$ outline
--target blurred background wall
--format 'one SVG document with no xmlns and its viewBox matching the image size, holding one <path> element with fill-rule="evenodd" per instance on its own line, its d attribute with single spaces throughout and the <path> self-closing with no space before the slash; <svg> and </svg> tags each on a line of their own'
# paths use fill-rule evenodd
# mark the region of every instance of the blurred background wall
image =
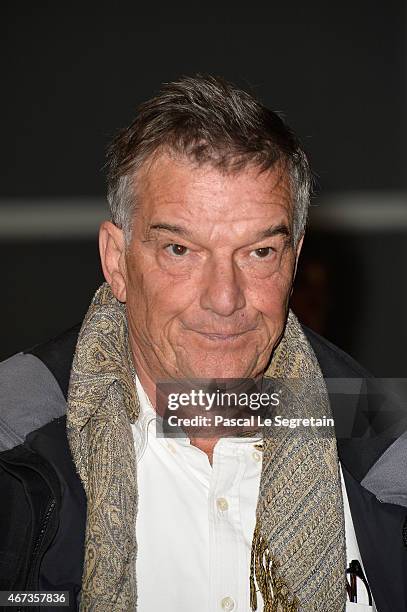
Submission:
<svg viewBox="0 0 407 612">
<path fill-rule="evenodd" d="M 141 8 L 137 3 L 51 3 L 2 3 L 1 71 L 2 103 L 0 210 L 0 249 L 2 276 L 2 298 L 0 302 L 1 358 L 44 340 L 81 320 L 95 290 L 102 281 L 97 249 L 97 223 L 107 215 L 105 202 L 104 151 L 112 135 L 131 120 L 137 104 L 157 91 L 161 82 L 198 71 L 216 73 L 256 92 L 268 107 L 283 112 L 308 149 L 320 185 L 311 209 L 309 228 L 292 304 L 301 319 L 355 357 L 378 376 L 401 377 L 407 374 L 407 173 L 407 22 L 404 0 L 390 0 L 385 3 L 362 0 L 331 3 L 319 0 L 312 2 L 276 2 L 221 5 L 197 4 L 181 11 L 171 4 Z"/>
</svg>

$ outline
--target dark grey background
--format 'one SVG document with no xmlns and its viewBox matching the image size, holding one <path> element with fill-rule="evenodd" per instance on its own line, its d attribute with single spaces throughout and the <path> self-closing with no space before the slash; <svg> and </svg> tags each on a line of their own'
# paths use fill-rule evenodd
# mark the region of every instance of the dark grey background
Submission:
<svg viewBox="0 0 407 612">
<path fill-rule="evenodd" d="M 255 91 L 270 108 L 283 111 L 310 153 L 321 193 L 313 202 L 329 207 L 331 195 L 363 194 L 366 202 L 373 193 L 384 216 L 390 193 L 403 201 L 406 191 L 406 93 L 407 55 L 405 2 L 393 0 L 385 3 L 366 1 L 331 3 L 311 2 L 230 4 L 222 6 L 201 3 L 184 10 L 152 4 L 150 12 L 134 3 L 23 3 L 4 3 L 1 41 L 3 122 L 1 140 L 0 224 L 2 206 L 30 204 L 34 220 L 39 202 L 57 208 L 66 197 L 85 203 L 90 196 L 103 198 L 105 187 L 103 167 L 105 146 L 116 130 L 129 122 L 138 103 L 156 92 L 161 82 L 197 71 L 219 74 Z M 329 272 L 325 318 L 319 330 L 380 376 L 404 376 L 407 370 L 406 281 L 405 277 L 406 227 L 398 222 L 371 230 L 367 213 L 365 228 L 350 230 L 334 224 L 328 228 L 317 226 L 307 239 L 305 257 L 318 258 Z M 1 241 L 0 252 L 2 265 L 1 336 L 0 356 L 4 357 L 57 333 L 82 318 L 92 294 L 102 279 L 99 267 L 95 235 L 80 239 L 75 235 L 52 239 L 49 233 L 40 240 L 23 238 L 18 231 Z"/>
</svg>

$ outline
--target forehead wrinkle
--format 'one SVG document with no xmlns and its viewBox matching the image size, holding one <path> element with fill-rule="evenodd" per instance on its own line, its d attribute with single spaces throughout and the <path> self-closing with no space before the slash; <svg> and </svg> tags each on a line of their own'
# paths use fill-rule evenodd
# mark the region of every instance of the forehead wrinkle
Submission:
<svg viewBox="0 0 407 612">
<path fill-rule="evenodd" d="M 167 188 L 162 187 L 157 179 L 157 174 L 164 170 L 164 176 L 168 177 L 167 168 L 173 164 L 180 169 L 188 168 L 190 177 L 195 179 L 188 186 L 198 195 L 203 187 L 205 197 L 210 188 L 216 199 L 216 194 L 222 195 L 226 192 L 230 191 L 229 186 L 231 182 L 248 172 L 255 173 L 256 177 L 263 175 L 269 176 L 270 184 L 264 190 L 263 194 L 258 197 L 258 203 L 267 204 L 266 199 L 278 188 L 290 193 L 291 189 L 286 168 L 280 163 L 275 164 L 272 168 L 262 169 L 250 163 L 238 172 L 234 173 L 225 172 L 208 164 L 197 165 L 187 157 L 175 158 L 166 151 L 158 150 L 145 162 L 138 172 L 139 186 L 145 194 L 149 195 L 151 188 L 155 190 L 154 199 L 160 203 L 188 205 L 189 198 L 180 190 L 177 194 L 177 200 L 173 201 L 169 196 Z M 179 176 L 170 177 L 170 182 L 179 185 Z M 206 182 L 208 174 L 212 176 L 210 183 Z M 217 175 L 218 180 L 214 180 L 214 174 Z"/>
<path fill-rule="evenodd" d="M 207 177 L 214 172 L 214 168 L 190 168 L 194 181 L 190 182 L 187 176 L 181 174 L 181 185 L 177 174 L 173 176 L 172 168 L 167 165 L 174 161 L 163 155 L 151 160 L 149 165 L 141 169 L 143 174 L 142 190 L 147 208 L 144 217 L 147 222 L 145 236 L 154 231 L 169 232 L 192 239 L 203 226 L 195 220 L 205 214 L 206 204 L 209 196 L 212 214 L 210 234 L 217 233 L 225 220 L 222 210 L 226 205 L 226 212 L 230 211 L 228 197 L 223 197 L 229 195 L 228 183 L 229 179 L 238 179 L 239 173 L 236 177 L 222 176 L 217 172 L 215 178 L 221 179 L 207 182 Z M 268 179 L 262 190 L 254 189 L 254 193 L 249 189 L 243 189 L 237 197 L 240 201 L 241 217 L 235 221 L 250 221 L 253 206 L 260 206 L 266 211 L 269 204 L 273 207 L 275 203 L 284 207 L 288 218 L 281 219 L 271 226 L 257 232 L 257 240 L 281 234 L 289 237 L 291 233 L 292 212 L 291 191 L 288 178 L 280 165 L 271 170 L 260 173 L 254 168 L 245 169 L 255 171 L 257 176 L 266 174 Z M 175 167 L 186 168 L 188 164 L 175 162 Z M 282 198 L 287 199 L 289 206 L 279 203 Z M 278 190 L 276 202 L 273 201 L 273 191 Z M 232 201 L 237 188 L 230 190 Z M 185 220 L 187 226 L 178 223 Z M 171 214 L 166 219 L 166 212 Z M 159 212 L 164 213 L 162 219 Z M 201 186 L 203 190 L 201 199 Z M 160 162 L 165 162 L 162 167 Z M 174 192 L 174 184 L 177 188 Z M 236 220 L 232 218 L 231 223 Z"/>
<path fill-rule="evenodd" d="M 158 223 L 150 224 L 146 231 L 146 236 L 149 237 L 152 232 L 170 232 L 192 240 L 194 239 L 194 232 L 189 231 L 188 229 L 181 226 L 159 221 Z M 279 224 L 270 226 L 263 230 L 259 230 L 250 242 L 257 242 L 264 239 L 280 235 L 288 238 L 291 234 L 285 223 L 281 223 Z M 212 228 L 212 231 L 216 228 L 216 222 Z"/>
</svg>

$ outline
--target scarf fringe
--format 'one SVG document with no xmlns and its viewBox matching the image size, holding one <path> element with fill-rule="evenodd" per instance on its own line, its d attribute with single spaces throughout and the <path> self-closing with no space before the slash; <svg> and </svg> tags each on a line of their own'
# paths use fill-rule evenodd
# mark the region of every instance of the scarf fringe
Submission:
<svg viewBox="0 0 407 612">
<path fill-rule="evenodd" d="M 252 543 L 251 554 L 250 577 L 250 607 L 253 612 L 257 611 L 257 591 L 260 591 L 263 599 L 263 608 L 264 612 L 299 612 L 299 602 L 296 596 L 290 596 L 290 591 L 285 581 L 277 575 L 279 564 L 277 560 L 273 558 L 269 550 L 267 540 L 261 535 L 258 522 L 256 523 Z M 258 587 L 256 590 L 256 581 Z"/>
</svg>

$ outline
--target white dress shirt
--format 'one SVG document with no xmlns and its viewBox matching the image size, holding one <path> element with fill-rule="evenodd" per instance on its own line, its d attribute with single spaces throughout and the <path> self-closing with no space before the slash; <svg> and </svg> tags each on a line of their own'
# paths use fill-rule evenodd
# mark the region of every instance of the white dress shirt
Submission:
<svg viewBox="0 0 407 612">
<path fill-rule="evenodd" d="M 132 425 L 137 457 L 138 505 L 136 532 L 138 547 L 136 563 L 137 597 L 137 612 L 203 612 L 250 611 L 249 586 L 251 544 L 256 520 L 256 510 L 262 463 L 262 453 L 256 447 L 253 438 L 221 438 L 214 447 L 212 467 L 205 452 L 190 444 L 189 438 L 167 438 L 159 436 L 159 419 L 137 378 L 137 390 L 140 401 L 140 416 L 136 424 Z M 344 500 L 347 560 L 357 559 L 362 563 L 358 548 L 341 470 L 342 490 Z M 376 610 L 367 605 L 348 603 L 346 611 Z M 263 610 L 261 597 L 258 592 L 258 612 Z"/>
</svg>

